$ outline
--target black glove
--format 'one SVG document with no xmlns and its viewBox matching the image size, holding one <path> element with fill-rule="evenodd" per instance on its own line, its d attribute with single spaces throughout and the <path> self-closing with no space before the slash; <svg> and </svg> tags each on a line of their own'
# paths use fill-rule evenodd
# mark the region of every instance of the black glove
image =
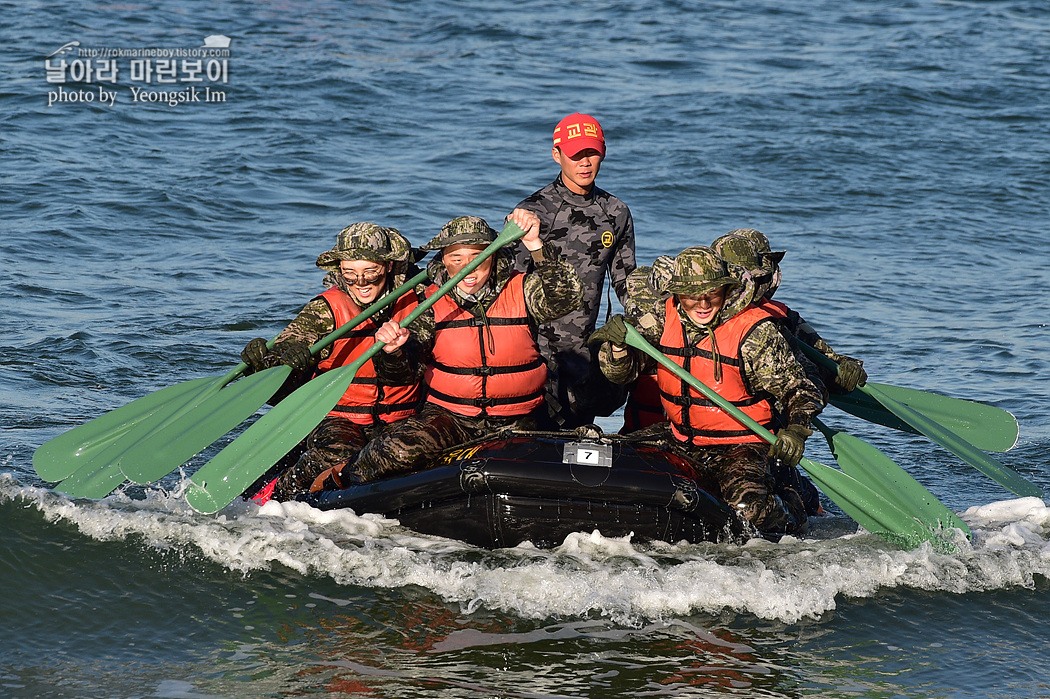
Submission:
<svg viewBox="0 0 1050 699">
<path fill-rule="evenodd" d="M 846 356 L 842 356 L 838 363 L 839 367 L 836 382 L 845 392 L 851 392 L 859 386 L 863 386 L 866 382 L 867 376 L 864 370 L 862 361 Z"/>
<path fill-rule="evenodd" d="M 248 342 L 240 354 L 240 358 L 248 367 L 247 374 L 254 373 L 265 369 L 264 358 L 268 353 L 267 340 L 260 338 L 255 338 Z"/>
<path fill-rule="evenodd" d="M 626 345 L 626 323 L 622 314 L 618 314 L 611 317 L 607 323 L 602 327 L 594 331 L 587 340 L 587 344 L 593 344 L 597 342 L 603 342 L 607 341 L 620 346 Z"/>
<path fill-rule="evenodd" d="M 308 346 L 300 342 L 294 341 L 283 343 L 280 349 L 280 357 L 281 363 L 299 371 L 306 371 L 313 368 L 315 360 L 311 354 Z"/>
<path fill-rule="evenodd" d="M 805 440 L 812 434 L 812 430 L 802 425 L 792 424 L 778 430 L 775 443 L 770 447 L 769 456 L 780 461 L 785 465 L 793 467 L 799 463 L 803 455 L 805 446 Z"/>
</svg>

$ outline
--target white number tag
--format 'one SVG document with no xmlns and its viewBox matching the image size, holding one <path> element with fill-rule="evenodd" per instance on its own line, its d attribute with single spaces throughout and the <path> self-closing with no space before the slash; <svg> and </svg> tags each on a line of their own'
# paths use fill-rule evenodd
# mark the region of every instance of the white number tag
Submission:
<svg viewBox="0 0 1050 699">
<path fill-rule="evenodd" d="M 599 457 L 600 455 L 598 450 L 593 448 L 577 448 L 576 457 L 576 463 L 591 465 L 599 465 L 600 461 Z"/>
</svg>

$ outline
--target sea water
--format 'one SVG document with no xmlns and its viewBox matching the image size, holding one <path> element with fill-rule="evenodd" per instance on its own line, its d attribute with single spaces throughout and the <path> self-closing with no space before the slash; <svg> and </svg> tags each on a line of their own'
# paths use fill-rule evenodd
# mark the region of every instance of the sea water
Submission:
<svg viewBox="0 0 1050 699">
<path fill-rule="evenodd" d="M 293 695 L 579 697 L 643 696 L 1050 697 L 1045 628 L 1050 619 L 1050 511 L 1042 499 L 1018 498 L 928 440 L 879 428 L 829 408 L 824 420 L 883 449 L 968 523 L 975 536 L 952 553 L 898 550 L 858 528 L 832 505 L 806 538 L 732 545 L 649 544 L 579 531 L 550 552 L 527 546 L 493 552 L 414 533 L 378 515 L 317 511 L 302 504 L 232 505 L 213 517 L 195 514 L 180 496 L 205 453 L 153 487 L 128 486 L 101 501 L 75 500 L 51 490 L 31 468 L 34 449 L 72 427 L 167 385 L 229 371 L 249 338 L 274 336 L 321 287 L 314 260 L 349 222 L 376 220 L 423 244 L 451 217 L 474 213 L 497 225 L 518 200 L 555 178 L 549 134 L 561 116 L 578 110 L 596 116 L 605 128 L 609 154 L 597 181 L 632 207 L 641 265 L 740 227 L 758 228 L 786 253 L 780 298 L 796 309 L 840 352 L 863 359 L 873 380 L 987 402 L 1015 413 L 1021 425 L 1019 444 L 997 459 L 1050 490 L 1046 292 L 1050 287 L 1048 68 L 1050 12 L 1042 2 L 565 3 L 184 2 L 4 3 L 1 12 L 0 155 L 0 299 L 0 532 L 0 695 L 16 697 L 269 697 Z M 829 465 L 834 460 L 817 434 L 806 454 Z M 119 72 L 84 74 L 111 57 Z"/>
</svg>

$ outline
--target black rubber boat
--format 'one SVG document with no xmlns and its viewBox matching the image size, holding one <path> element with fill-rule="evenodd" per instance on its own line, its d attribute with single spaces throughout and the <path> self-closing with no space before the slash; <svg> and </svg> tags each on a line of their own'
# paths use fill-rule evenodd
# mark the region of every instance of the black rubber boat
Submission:
<svg viewBox="0 0 1050 699">
<path fill-rule="evenodd" d="M 373 483 L 311 494 L 306 501 L 321 509 L 352 508 L 357 514 L 376 513 L 399 520 L 401 524 L 418 532 L 455 539 L 486 548 L 512 547 L 526 540 L 543 549 L 560 545 L 569 533 L 599 531 L 608 538 L 633 534 L 632 541 L 700 542 L 744 541 L 757 533 L 711 493 L 718 491 L 702 480 L 687 461 L 651 445 L 631 441 L 617 435 L 603 435 L 598 428 L 591 426 L 571 432 L 515 433 L 451 449 L 429 470 Z"/>
</svg>

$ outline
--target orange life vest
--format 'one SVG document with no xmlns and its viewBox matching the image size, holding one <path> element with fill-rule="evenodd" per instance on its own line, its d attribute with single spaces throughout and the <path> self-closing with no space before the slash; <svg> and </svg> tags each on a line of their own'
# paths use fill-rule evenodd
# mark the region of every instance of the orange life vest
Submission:
<svg viewBox="0 0 1050 699">
<path fill-rule="evenodd" d="M 761 322 L 772 317 L 770 313 L 751 305 L 714 330 L 722 368 L 722 382 L 715 383 L 711 338 L 707 335 L 695 346 L 685 347 L 683 324 L 673 297 L 667 300 L 664 329 L 660 341 L 660 349 L 673 361 L 767 429 L 772 426 L 773 412 L 769 401 L 755 396 L 744 378 L 740 349 L 745 338 Z M 673 433 L 680 441 L 689 441 L 698 446 L 765 441 L 661 365 L 657 373 L 663 407 L 671 423 Z"/>
<path fill-rule="evenodd" d="M 767 298 L 763 298 L 762 300 L 755 304 L 759 308 L 768 312 L 773 318 L 779 322 L 788 318 L 790 308 L 782 302 Z"/>
<path fill-rule="evenodd" d="M 414 415 L 422 398 L 422 388 L 418 382 L 407 385 L 391 385 L 382 383 L 377 379 L 372 359 L 368 359 L 357 372 L 350 386 L 329 415 L 346 418 L 357 424 L 372 425 L 381 422 L 392 422 Z M 334 342 L 331 354 L 318 364 L 318 371 L 323 372 L 350 364 L 372 346 L 378 326 L 370 317 Z M 348 294 L 336 288 L 332 288 L 320 295 L 332 311 L 336 329 L 358 315 L 363 310 Z M 410 291 L 393 303 L 392 319 L 402 321 L 419 304 L 415 293 Z"/>
<path fill-rule="evenodd" d="M 432 307 L 435 317 L 433 359 L 426 369 L 427 400 L 456 413 L 472 417 L 481 415 L 507 417 L 527 414 L 544 402 L 544 389 L 547 378 L 547 367 L 540 353 L 526 307 L 523 288 L 524 275 L 515 271 L 485 314 L 485 319 L 477 317 L 458 303 L 450 293 L 443 296 Z M 432 285 L 428 290 L 428 296 L 437 289 Z"/>
</svg>

